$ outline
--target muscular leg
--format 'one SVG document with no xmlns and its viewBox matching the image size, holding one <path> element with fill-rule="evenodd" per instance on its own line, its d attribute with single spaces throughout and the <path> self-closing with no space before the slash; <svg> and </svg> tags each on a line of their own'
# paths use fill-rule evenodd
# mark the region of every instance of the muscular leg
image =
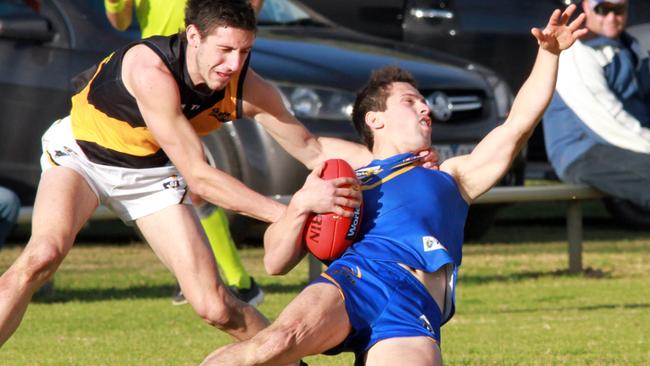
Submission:
<svg viewBox="0 0 650 366">
<path fill-rule="evenodd" d="M 48 279 L 53 275 L 72 246 L 75 236 L 97 207 L 98 203 L 96 196 L 83 178 L 73 170 L 62 167 L 55 167 L 46 171 L 41 178 L 39 185 L 33 212 L 31 237 L 24 250 L 9 269 L 0 278 L 0 346 L 13 334 L 22 319 L 33 293 Z"/>
<path fill-rule="evenodd" d="M 190 191 L 190 195 L 193 203 L 198 213 L 202 225 L 215 257 L 217 260 L 224 276 L 224 282 L 230 286 L 235 286 L 239 288 L 251 288 L 251 279 L 240 259 L 238 251 L 230 233 L 229 225 L 227 217 L 223 209 L 212 205 Z"/>
<path fill-rule="evenodd" d="M 437 343 L 433 339 L 426 337 L 404 337 L 402 338 L 393 338 L 381 341 L 375 344 L 367 353 L 365 365 L 370 366 L 389 366 L 398 365 L 421 366 L 442 366 L 442 358 L 440 349 Z"/>
<path fill-rule="evenodd" d="M 237 340 L 248 339 L 268 325 L 268 321 L 253 307 L 236 299 L 224 285 L 219 276 L 211 250 L 192 207 L 188 205 L 181 204 L 172 206 L 142 218 L 135 221 L 146 240 L 160 259 L 175 275 L 187 300 L 198 314 L 210 324 L 226 332 Z"/>
<path fill-rule="evenodd" d="M 251 339 L 247 341 L 236 343 L 220 348 L 205 359 L 201 366 L 212 366 L 223 365 L 234 366 L 257 365 L 273 365 L 288 364 L 296 361 L 305 356 L 321 353 L 341 343 L 349 333 L 351 328 L 343 300 L 335 286 L 323 283 L 318 283 L 308 287 L 299 294 L 282 312 L 274 323 Z"/>
</svg>

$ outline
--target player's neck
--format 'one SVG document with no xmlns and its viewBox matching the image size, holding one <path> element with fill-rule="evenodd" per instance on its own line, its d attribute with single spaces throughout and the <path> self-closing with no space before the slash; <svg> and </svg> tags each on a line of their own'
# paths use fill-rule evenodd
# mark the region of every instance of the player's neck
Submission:
<svg viewBox="0 0 650 366">
<path fill-rule="evenodd" d="M 375 141 L 372 151 L 374 159 L 379 160 L 383 160 L 391 157 L 397 155 L 407 153 L 415 153 L 415 151 L 410 150 L 412 149 L 401 148 L 395 145 L 383 143 L 379 141 Z"/>
</svg>

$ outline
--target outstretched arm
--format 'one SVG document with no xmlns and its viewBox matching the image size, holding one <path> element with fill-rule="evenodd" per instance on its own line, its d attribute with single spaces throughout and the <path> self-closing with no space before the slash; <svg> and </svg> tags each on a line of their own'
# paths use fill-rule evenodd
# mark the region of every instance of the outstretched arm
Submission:
<svg viewBox="0 0 650 366">
<path fill-rule="evenodd" d="M 345 160 L 355 169 L 366 165 L 372 160 L 372 153 L 363 145 L 338 138 L 318 137 L 313 135 L 286 109 L 280 93 L 276 88 L 250 69 L 247 74 L 244 86 L 244 101 L 243 108 L 244 115 L 255 119 L 288 153 L 310 169 L 330 158 L 341 158 Z M 427 168 L 437 168 L 438 154 L 433 150 L 427 150 L 419 153 L 423 157 L 423 166 Z"/>
<path fill-rule="evenodd" d="M 286 109 L 280 93 L 276 88 L 250 69 L 247 74 L 244 86 L 244 101 L 243 108 L 244 115 L 253 118 L 292 156 L 298 160 L 309 169 L 313 169 L 319 164 L 330 158 L 342 158 L 349 162 L 354 168 L 360 167 L 371 161 L 371 154 L 365 146 L 341 139 L 327 138 L 320 138 L 313 135 Z"/>
<path fill-rule="evenodd" d="M 320 164 L 307 178 L 305 183 L 301 189 L 295 193 L 280 219 L 270 225 L 264 236 L 264 263 L 267 273 L 274 275 L 285 274 L 295 266 L 306 254 L 302 232 L 308 217 L 312 212 L 321 213 L 332 212 L 338 215 L 349 217 L 352 213 L 343 209 L 343 207 L 357 208 L 360 204 L 361 194 L 358 189 L 350 188 L 359 185 L 355 178 L 338 178 L 330 180 L 324 180 L 319 177 L 325 164 Z"/>
<path fill-rule="evenodd" d="M 584 14 L 579 15 L 573 22 L 569 23 L 570 18 L 576 9 L 576 5 L 571 5 L 563 12 L 555 10 L 543 31 L 534 27 L 531 31 L 540 46 L 532 72 L 516 96 L 509 116 L 505 123 L 491 131 L 477 146 L 471 154 L 449 159 L 442 164 L 440 169 L 454 176 L 465 199 L 470 202 L 491 188 L 506 172 L 513 160 L 523 147 L 535 128 L 551 99 L 555 86 L 557 74 L 559 54 L 587 32 L 587 29 L 579 29 L 584 19 Z"/>
</svg>

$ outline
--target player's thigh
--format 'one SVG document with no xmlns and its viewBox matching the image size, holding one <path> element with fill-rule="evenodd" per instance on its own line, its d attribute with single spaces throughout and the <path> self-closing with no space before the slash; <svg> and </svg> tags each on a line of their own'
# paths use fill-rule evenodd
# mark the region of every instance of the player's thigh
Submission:
<svg viewBox="0 0 650 366">
<path fill-rule="evenodd" d="M 347 337 L 351 329 L 350 321 L 345 306 L 344 301 L 337 287 L 324 283 L 316 283 L 305 288 L 280 314 L 274 324 L 282 329 L 291 329 L 299 343 L 299 348 L 302 354 L 318 354 L 337 346 Z"/>
<path fill-rule="evenodd" d="M 53 167 L 44 172 L 40 180 L 34 205 L 32 220 L 32 237 L 54 237 L 57 241 L 62 240 L 71 245 L 76 235 L 98 206 L 98 198 L 86 181 L 80 174 L 70 168 L 62 167 Z"/>
<path fill-rule="evenodd" d="M 438 366 L 442 365 L 442 358 L 441 351 L 437 343 L 432 339 L 428 337 L 402 337 L 383 340 L 377 343 L 367 352 L 366 361 L 366 366 L 389 366 L 398 365 L 421 366 Z"/>
<path fill-rule="evenodd" d="M 149 245 L 161 260 L 175 275 L 186 293 L 184 284 L 201 283 L 211 285 L 218 279 L 214 258 L 203 230 L 192 206 L 187 204 L 175 204 L 143 217 L 136 220 L 136 224 Z"/>
</svg>

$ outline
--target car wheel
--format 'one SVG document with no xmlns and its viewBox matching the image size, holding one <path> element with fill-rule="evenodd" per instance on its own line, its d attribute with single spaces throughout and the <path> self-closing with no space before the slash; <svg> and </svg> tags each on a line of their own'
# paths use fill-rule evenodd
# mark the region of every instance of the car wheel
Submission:
<svg viewBox="0 0 650 366">
<path fill-rule="evenodd" d="M 615 220 L 626 227 L 638 229 L 650 229 L 650 210 L 641 207 L 629 201 L 616 198 L 608 197 L 603 200 L 606 209 Z"/>
<path fill-rule="evenodd" d="M 473 241 L 481 239 L 487 233 L 494 222 L 499 207 L 499 205 L 487 205 L 478 205 L 470 206 L 466 222 L 464 233 L 465 241 Z"/>
</svg>

